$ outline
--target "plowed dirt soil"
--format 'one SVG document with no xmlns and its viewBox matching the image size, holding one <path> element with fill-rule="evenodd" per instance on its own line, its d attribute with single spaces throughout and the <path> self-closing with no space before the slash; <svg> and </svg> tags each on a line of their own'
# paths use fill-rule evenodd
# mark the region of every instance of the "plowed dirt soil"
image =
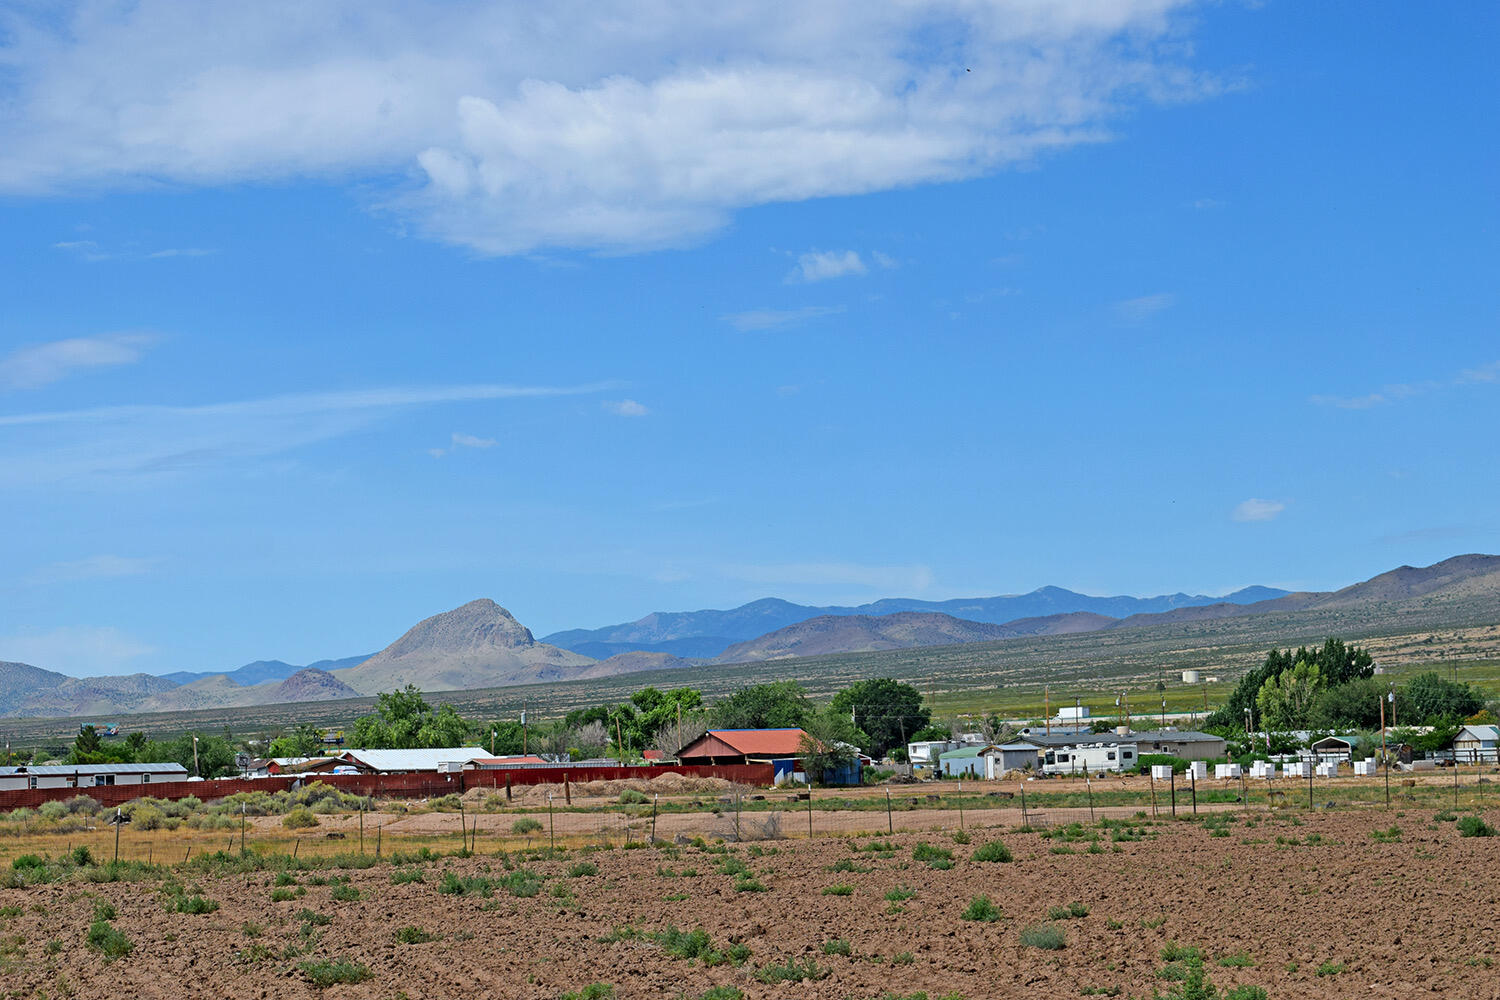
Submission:
<svg viewBox="0 0 1500 1000">
<path fill-rule="evenodd" d="M 160 881 L 95 884 L 77 880 L 0 891 L 0 996 L 309 998 L 556 998 L 605 982 L 619 999 L 699 997 L 713 986 L 734 987 L 750 998 L 873 998 L 924 991 L 933 998 L 1170 997 L 1181 984 L 1162 977 L 1168 942 L 1201 949 L 1207 974 L 1222 993 L 1239 984 L 1261 985 L 1271 998 L 1500 997 L 1500 929 L 1492 915 L 1500 890 L 1500 838 L 1460 838 L 1454 823 L 1425 812 L 1363 811 L 1217 817 L 1223 835 L 1199 822 L 1161 820 L 1124 833 L 1093 827 L 1070 839 L 1008 829 L 972 829 L 968 845 L 943 832 L 732 846 L 724 854 L 694 846 L 569 853 L 564 858 L 451 857 L 420 866 L 423 880 L 394 884 L 391 863 L 363 870 L 296 872 L 296 899 L 271 903 L 273 872 L 214 878 L 181 871 L 174 876 L 220 906 L 208 914 L 168 913 Z M 705 929 L 716 948 L 749 947 L 743 966 L 677 958 L 651 937 L 669 926 Z M 537 895 L 438 893 L 444 874 L 499 881 L 512 874 L 507 864 L 542 877 Z M 84 942 L 100 899 L 118 910 L 113 923 L 134 944 L 130 954 L 109 962 Z M 318 989 L 300 962 L 343 959 L 368 968 L 368 980 Z M 1066 936 L 1060 951 L 1025 946 L 1020 934 L 1036 924 L 1054 927 Z M 764 983 L 764 969 L 792 959 L 814 979 Z M 923 842 L 953 852 L 953 868 L 941 871 L 912 855 Z M 991 897 L 1000 916 L 989 922 L 962 919 L 965 908 L 978 894 Z M 1011 847 L 1011 863 L 973 861 L 974 850 L 996 838 Z M 764 891 L 742 891 L 746 877 L 724 871 L 726 858 L 747 868 Z M 402 927 L 421 928 L 435 940 L 400 944 Z M 1071 904 L 1087 915 L 1049 918 L 1049 910 Z M 324 925 L 308 924 L 304 910 L 332 918 Z M 346 886 L 315 882 L 347 876 Z"/>
</svg>

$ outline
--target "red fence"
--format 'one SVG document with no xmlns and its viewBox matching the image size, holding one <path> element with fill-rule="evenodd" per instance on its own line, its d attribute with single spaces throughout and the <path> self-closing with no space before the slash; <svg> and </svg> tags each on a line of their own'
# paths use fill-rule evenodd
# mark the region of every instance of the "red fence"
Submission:
<svg viewBox="0 0 1500 1000">
<path fill-rule="evenodd" d="M 325 774 L 282 775 L 254 779 L 234 778 L 140 784 L 6 790 L 0 791 L 0 810 L 39 806 L 45 802 L 87 795 L 109 808 L 144 796 L 176 800 L 190 796 L 211 801 L 242 792 L 277 792 L 318 780 L 349 793 L 374 797 L 429 797 L 462 792 L 470 788 L 504 788 L 508 782 L 514 786 L 553 783 L 627 779 L 651 779 L 670 772 L 694 777 L 716 777 L 747 785 L 766 786 L 774 783 L 773 767 L 768 764 L 699 765 L 540 767 L 474 770 L 445 774 L 433 772 L 341 775 Z"/>
</svg>

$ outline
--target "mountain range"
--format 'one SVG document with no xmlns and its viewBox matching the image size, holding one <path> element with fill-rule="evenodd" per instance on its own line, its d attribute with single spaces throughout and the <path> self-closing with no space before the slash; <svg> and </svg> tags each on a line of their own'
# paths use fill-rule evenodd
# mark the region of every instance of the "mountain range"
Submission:
<svg viewBox="0 0 1500 1000">
<path fill-rule="evenodd" d="M 688 612 L 656 612 L 632 622 L 591 629 L 567 630 L 544 636 L 544 642 L 600 659 L 621 652 L 644 650 L 664 652 L 687 658 L 721 657 L 730 646 L 813 618 L 882 616 L 906 612 L 938 613 L 976 623 L 1001 624 L 1080 611 L 1115 618 L 1223 603 L 1245 605 L 1287 595 L 1284 590 L 1254 585 L 1221 597 L 1177 593 L 1143 598 L 1125 596 L 1095 597 L 1048 585 L 1026 594 L 956 599 L 938 602 L 902 598 L 881 600 L 860 606 L 806 606 L 774 598 L 761 599 L 729 610 L 704 610 Z"/>
<path fill-rule="evenodd" d="M 1253 586 L 1218 599 L 1177 593 L 1154 598 L 1092 597 L 1049 586 L 1025 595 L 936 602 L 890 599 L 854 608 L 814 608 L 769 598 L 734 609 L 653 614 L 634 623 L 557 633 L 539 640 L 499 604 L 484 598 L 422 620 L 374 656 L 349 657 L 300 667 L 275 660 L 257 661 L 232 671 L 74 678 L 26 664 L 0 662 L 0 716 L 93 716 L 333 700 L 377 693 L 410 683 L 430 692 L 613 677 L 638 672 L 724 666 L 836 654 L 964 644 L 1142 628 L 1161 628 L 1225 618 L 1352 609 L 1394 622 L 1414 608 L 1494 606 L 1500 615 L 1500 556 L 1463 555 L 1423 568 L 1404 566 L 1337 591 L 1295 593 Z M 993 620 L 1026 609 L 1043 613 Z M 673 651 L 691 648 L 702 651 L 689 657 Z"/>
</svg>

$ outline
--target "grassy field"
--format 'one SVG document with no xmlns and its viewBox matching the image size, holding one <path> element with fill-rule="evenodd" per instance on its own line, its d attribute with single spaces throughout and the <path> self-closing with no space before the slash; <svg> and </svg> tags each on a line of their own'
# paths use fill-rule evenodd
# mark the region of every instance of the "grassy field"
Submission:
<svg viewBox="0 0 1500 1000">
<path fill-rule="evenodd" d="M 1244 671 L 1261 662 L 1269 648 L 1319 644 L 1331 635 L 1368 648 L 1394 680 L 1431 668 L 1454 675 L 1500 696 L 1500 613 L 1487 601 L 1451 601 L 1262 615 L 955 646 L 821 656 L 680 671 L 654 671 L 593 680 L 428 694 L 432 701 L 450 703 L 469 719 L 517 718 L 524 703 L 533 719 L 557 718 L 573 709 L 625 700 L 642 686 L 699 686 L 710 700 L 749 685 L 790 678 L 801 683 L 815 699 L 824 700 L 854 681 L 875 676 L 893 676 L 921 688 L 938 718 L 994 714 L 1017 719 L 1042 718 L 1045 688 L 1050 688 L 1053 709 L 1079 699 L 1097 715 L 1113 716 L 1115 697 L 1126 690 L 1134 716 L 1145 718 L 1162 710 L 1156 683 L 1164 683 L 1167 713 L 1201 712 L 1206 697 L 1210 710 L 1219 703 Z M 238 734 L 274 731 L 304 722 L 338 727 L 371 710 L 373 697 L 340 701 L 122 716 L 123 728 L 165 738 L 191 730 L 217 731 L 227 727 Z M 0 737 L 21 748 L 71 741 L 80 719 L 6 719 L 0 721 Z M 1190 687 L 1180 681 L 1185 668 L 1220 680 Z"/>
</svg>

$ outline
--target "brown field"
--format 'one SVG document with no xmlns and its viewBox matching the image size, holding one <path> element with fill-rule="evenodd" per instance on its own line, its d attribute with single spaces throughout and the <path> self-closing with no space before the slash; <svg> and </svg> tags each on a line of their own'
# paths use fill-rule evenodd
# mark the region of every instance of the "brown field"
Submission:
<svg viewBox="0 0 1500 1000">
<path fill-rule="evenodd" d="M 81 877 L 0 891 L 0 997 L 131 996 L 558 998 L 594 983 L 610 983 L 617 998 L 699 997 L 713 986 L 735 987 L 746 997 L 874 998 L 925 991 L 932 997 L 1168 996 L 1181 984 L 1160 978 L 1168 942 L 1202 949 L 1206 974 L 1222 991 L 1241 983 L 1263 986 L 1271 998 L 1500 996 L 1500 929 L 1486 915 L 1500 892 L 1500 838 L 1461 838 L 1451 821 L 1434 818 L 1450 791 L 1440 778 L 1397 791 L 1394 808 L 1230 808 L 1223 803 L 1209 823 L 1187 819 L 1129 820 L 1143 839 L 1095 825 L 1028 832 L 1018 828 L 1019 810 L 1008 804 L 965 812 L 960 834 L 953 809 L 913 808 L 890 817 L 898 832 L 707 847 L 675 845 L 627 850 L 499 851 L 516 812 L 481 814 L 477 855 L 428 861 L 421 882 L 392 883 L 393 865 L 293 872 L 295 899 L 272 904 L 274 870 L 222 875 L 188 865 L 134 882 L 93 883 Z M 387 852 L 432 838 L 439 848 L 457 849 L 457 813 L 390 814 Z M 742 966 L 675 958 L 651 936 L 670 926 L 705 929 L 716 948 L 749 947 Z M 524 868 L 541 878 L 537 895 L 438 893 L 443 873 L 499 881 Z M 100 900 L 116 907 L 115 925 L 135 946 L 129 955 L 109 962 L 84 942 Z M 324 959 L 366 966 L 370 979 L 319 990 L 299 964 Z M 1023 928 L 1048 923 L 1065 933 L 1066 947 L 1050 952 L 1020 944 Z M 191 914 L 168 910 L 171 884 L 220 904 L 213 913 Z M 815 963 L 814 980 L 766 983 L 759 974 L 789 960 Z M 920 842 L 953 851 L 954 868 L 940 871 L 912 857 Z M 975 848 L 1001 839 L 1016 855 L 1011 864 L 972 861 Z M 320 817 L 326 825 L 302 836 L 313 845 L 336 827 L 349 851 L 352 817 Z M 992 898 L 1000 919 L 981 923 L 960 917 L 973 896 Z M 251 848 L 274 846 L 276 819 L 260 818 L 249 835 Z M 723 871 L 726 859 L 745 866 L 765 891 L 737 891 L 741 878 Z M 884 810 L 846 812 L 868 830 L 885 824 Z M 1048 909 L 1074 903 L 1087 907 L 1086 916 L 1049 920 Z M 399 928 L 418 927 L 436 939 L 415 945 L 398 942 Z M 1058 825 L 1087 811 L 1059 805 L 1041 812 Z M 1484 786 L 1465 785 L 1463 806 L 1483 810 Z M 567 842 L 592 843 L 598 830 L 569 830 Z M 307 925 L 304 909 L 332 918 L 325 926 Z M 849 955 L 824 953 L 833 941 L 848 941 Z M 895 903 L 885 895 L 900 885 L 915 892 Z M 1379 787 L 1367 782 L 1350 794 L 1371 799 Z M 597 866 L 597 874 L 569 874 L 581 861 Z M 598 814 L 574 812 L 568 822 L 582 824 Z M 831 886 L 850 886 L 850 895 L 824 894 Z M 852 850 L 884 842 L 894 851 Z"/>
</svg>

